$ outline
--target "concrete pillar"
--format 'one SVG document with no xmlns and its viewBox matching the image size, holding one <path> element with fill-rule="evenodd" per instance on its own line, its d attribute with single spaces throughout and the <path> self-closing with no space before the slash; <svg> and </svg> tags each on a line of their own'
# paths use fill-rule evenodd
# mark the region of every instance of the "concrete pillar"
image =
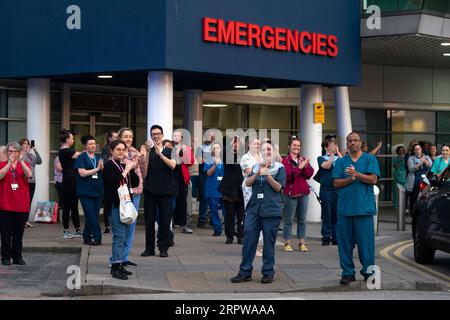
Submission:
<svg viewBox="0 0 450 320">
<path fill-rule="evenodd" d="M 27 81 L 27 137 L 30 141 L 35 140 L 36 148 L 41 156 L 43 163 L 36 166 L 35 174 L 36 182 L 36 189 L 30 211 L 30 221 L 34 221 L 35 208 L 37 201 L 49 201 L 50 175 L 50 91 L 50 79 L 42 79 L 34 78 Z"/>
<path fill-rule="evenodd" d="M 334 91 L 336 111 L 337 132 L 337 136 L 340 150 L 346 149 L 346 138 L 348 134 L 352 132 L 352 125 L 350 107 L 348 89 L 348 87 L 344 86 L 338 86 L 334 87 Z"/>
<path fill-rule="evenodd" d="M 194 121 L 203 121 L 203 90 L 184 90 L 183 94 L 184 98 L 184 116 L 183 120 L 184 128 L 190 132 L 192 137 L 194 137 Z"/>
<path fill-rule="evenodd" d="M 152 125 L 159 124 L 163 129 L 165 139 L 172 139 L 173 125 L 173 72 L 153 71 L 148 73 L 148 101 L 147 134 L 150 138 L 150 129 Z"/>
<path fill-rule="evenodd" d="M 191 143 L 191 147 L 193 147 L 194 155 L 197 148 L 201 146 L 202 142 L 203 130 L 203 90 L 184 90 L 183 94 L 184 100 L 184 116 L 183 120 L 184 128 L 190 133 L 191 141 L 183 141 L 187 144 Z M 196 161 L 195 164 L 189 167 L 189 171 L 191 176 L 199 176 L 199 167 Z M 188 209 L 192 208 L 191 193 L 189 193 L 188 202 L 191 201 L 191 205 Z"/>
<path fill-rule="evenodd" d="M 302 85 L 301 90 L 300 119 L 301 126 L 300 127 L 300 135 L 302 142 L 302 154 L 306 157 L 310 159 L 310 163 L 314 169 L 316 174 L 318 168 L 317 157 L 321 155 L 322 129 L 322 124 L 314 124 L 314 103 L 322 103 L 322 89 L 321 85 L 307 85 Z M 307 221 L 312 222 L 321 222 L 321 207 L 313 192 L 311 192 L 308 203 L 307 216 Z M 318 194 L 321 186 L 311 178 L 308 183 Z"/>
</svg>

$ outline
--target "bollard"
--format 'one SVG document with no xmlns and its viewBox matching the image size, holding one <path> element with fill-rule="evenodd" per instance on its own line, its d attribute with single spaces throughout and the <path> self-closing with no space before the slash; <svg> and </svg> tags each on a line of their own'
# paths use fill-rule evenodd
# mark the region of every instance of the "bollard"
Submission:
<svg viewBox="0 0 450 320">
<path fill-rule="evenodd" d="M 379 224 L 378 216 L 379 208 L 378 201 L 380 190 L 378 187 L 379 186 L 374 185 L 374 193 L 376 205 L 376 213 L 374 217 L 374 232 L 377 237 L 378 235 L 378 222 Z"/>
<path fill-rule="evenodd" d="M 406 230 L 405 207 L 406 203 L 405 202 L 405 195 L 406 191 L 404 187 L 401 184 L 397 183 L 398 194 L 397 205 L 398 203 L 397 220 L 397 231 L 404 231 Z"/>
</svg>

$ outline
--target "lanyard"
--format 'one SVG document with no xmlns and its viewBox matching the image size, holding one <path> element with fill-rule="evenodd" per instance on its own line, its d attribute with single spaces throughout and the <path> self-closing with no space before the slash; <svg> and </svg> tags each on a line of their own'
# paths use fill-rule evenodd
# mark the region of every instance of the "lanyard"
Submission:
<svg viewBox="0 0 450 320">
<path fill-rule="evenodd" d="M 16 181 L 16 169 L 13 169 L 13 167 L 11 163 L 10 169 L 12 176 L 14 184 Z"/>
<path fill-rule="evenodd" d="M 113 162 L 117 167 L 120 171 L 121 172 L 122 172 L 123 174 L 124 170 L 121 166 L 118 165 L 114 159 L 112 159 Z M 125 179 L 126 183 L 128 183 L 128 179 L 127 177 L 123 178 Z"/>
<path fill-rule="evenodd" d="M 88 155 L 87 155 L 89 159 L 93 165 L 93 169 L 95 169 L 97 166 L 97 160 L 95 154 L 93 159 Z"/>
<path fill-rule="evenodd" d="M 224 164 L 220 163 L 215 165 L 217 165 L 218 172 L 218 176 L 222 176 L 224 175 L 223 170 L 223 165 Z"/>
</svg>

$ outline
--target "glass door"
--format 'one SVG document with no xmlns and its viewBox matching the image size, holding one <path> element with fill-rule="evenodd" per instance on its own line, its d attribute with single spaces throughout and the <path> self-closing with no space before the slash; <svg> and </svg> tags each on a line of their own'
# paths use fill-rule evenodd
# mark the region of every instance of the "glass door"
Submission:
<svg viewBox="0 0 450 320">
<path fill-rule="evenodd" d="M 91 112 L 90 113 L 80 112 L 71 112 L 71 129 L 75 134 L 75 147 L 77 151 L 83 150 L 83 146 L 80 141 L 80 138 L 85 135 L 91 135 L 95 137 L 97 144 L 97 151 L 100 152 L 105 143 L 105 135 L 109 129 L 117 131 L 121 128 L 128 126 L 128 114 L 126 113 Z"/>
</svg>

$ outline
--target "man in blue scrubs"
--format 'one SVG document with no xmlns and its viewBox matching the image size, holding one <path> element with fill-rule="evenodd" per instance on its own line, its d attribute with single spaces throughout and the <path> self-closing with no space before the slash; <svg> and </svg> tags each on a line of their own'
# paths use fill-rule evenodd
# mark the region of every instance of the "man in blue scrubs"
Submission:
<svg viewBox="0 0 450 320">
<path fill-rule="evenodd" d="M 347 145 L 348 153 L 336 162 L 332 175 L 334 187 L 338 189 L 338 202 L 336 231 L 337 235 L 340 264 L 343 271 L 340 283 L 346 286 L 355 280 L 355 269 L 353 261 L 353 253 L 354 245 L 357 244 L 359 258 L 362 265 L 361 276 L 362 274 L 365 280 L 373 273 L 367 271 L 369 267 L 375 265 L 375 240 L 373 216 L 376 214 L 376 206 L 373 186 L 377 183 L 377 180 L 380 175 L 378 163 L 376 159 L 373 155 L 361 151 L 362 142 L 358 133 L 352 132 L 347 137 Z"/>
</svg>

